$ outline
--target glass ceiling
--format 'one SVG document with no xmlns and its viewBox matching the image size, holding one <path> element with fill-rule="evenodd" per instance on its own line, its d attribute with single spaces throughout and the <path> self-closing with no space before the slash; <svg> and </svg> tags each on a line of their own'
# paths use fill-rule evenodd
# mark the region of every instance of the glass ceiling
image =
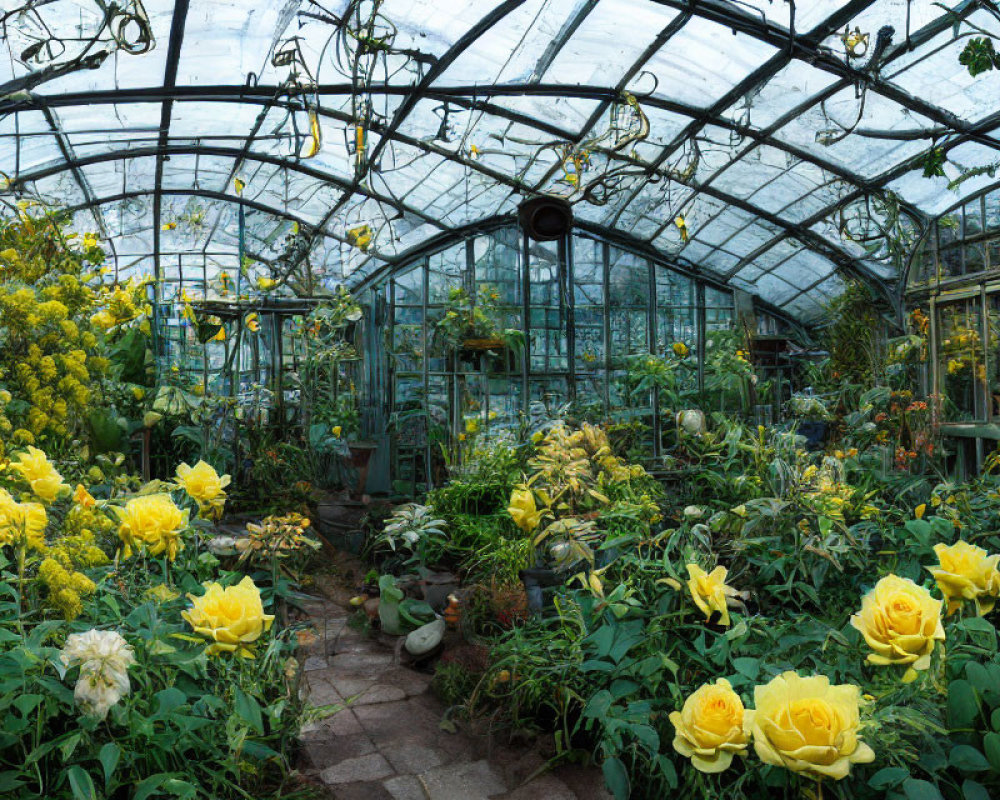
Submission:
<svg viewBox="0 0 1000 800">
<path fill-rule="evenodd" d="M 1000 12 L 987 0 L 511 0 L 121 0 L 6 0 L 0 15 L 0 200 L 37 199 L 70 207 L 80 229 L 98 230 L 107 239 L 119 269 L 161 273 L 171 254 L 203 254 L 211 264 L 235 264 L 242 241 L 251 277 L 291 287 L 358 283 L 436 239 L 514 212 L 524 198 L 545 192 L 568 197 L 580 224 L 659 251 L 673 261 L 754 294 L 801 321 L 813 318 L 847 275 L 861 276 L 891 295 L 906 253 L 931 218 L 995 181 L 988 171 L 948 188 L 959 172 L 1000 162 L 999 71 L 973 77 L 958 58 L 972 37 L 1000 34 Z M 941 175 L 924 178 L 925 156 L 934 147 L 942 157 Z"/>
</svg>

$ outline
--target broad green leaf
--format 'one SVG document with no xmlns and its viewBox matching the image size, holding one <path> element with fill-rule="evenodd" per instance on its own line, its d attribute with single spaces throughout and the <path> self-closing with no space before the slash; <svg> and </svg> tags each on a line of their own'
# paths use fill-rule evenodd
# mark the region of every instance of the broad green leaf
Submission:
<svg viewBox="0 0 1000 800">
<path fill-rule="evenodd" d="M 964 679 L 959 679 L 949 683 L 947 704 L 949 724 L 952 729 L 966 729 L 971 727 L 979 714 L 979 703 L 972 685 Z"/>
<path fill-rule="evenodd" d="M 988 790 L 983 786 L 977 782 L 967 778 L 962 785 L 963 796 L 964 800 L 991 800 L 991 796 Z"/>
<path fill-rule="evenodd" d="M 877 771 L 868 781 L 868 785 L 872 788 L 881 791 L 891 788 L 900 784 L 903 780 L 909 776 L 909 771 L 901 767 L 887 767 Z"/>
<path fill-rule="evenodd" d="M 235 690 L 235 708 L 237 715 L 253 729 L 257 734 L 262 735 L 264 731 L 261 709 L 256 699 L 248 695 L 237 687 Z"/>
<path fill-rule="evenodd" d="M 117 743 L 113 742 L 108 742 L 101 747 L 99 754 L 99 759 L 103 769 L 104 774 L 105 788 L 109 788 L 110 781 L 120 759 L 121 753 L 121 749 Z"/>
<path fill-rule="evenodd" d="M 759 659 L 746 657 L 732 659 L 733 667 L 741 674 L 751 680 L 755 680 L 759 677 L 760 671 L 760 663 Z"/>
<path fill-rule="evenodd" d="M 978 772 L 990 769 L 990 764 L 986 757 L 977 749 L 969 745 L 957 745 L 950 750 L 949 757 L 949 763 L 954 767 L 965 772 Z"/>
<path fill-rule="evenodd" d="M 909 778 L 903 782 L 903 790 L 908 800 L 943 800 L 942 795 L 934 784 L 924 780 Z"/>
<path fill-rule="evenodd" d="M 678 785 L 678 778 L 675 766 L 671 760 L 666 755 L 660 755 L 657 760 L 661 771 L 668 785 L 672 789 L 676 789 Z"/>
<path fill-rule="evenodd" d="M 1000 772 L 1000 733 L 991 732 L 984 735 L 983 743 L 985 755 L 993 769 Z"/>
<path fill-rule="evenodd" d="M 613 702 L 613 697 L 607 689 L 603 689 L 593 694 L 584 709 L 583 714 L 586 717 L 602 719 L 607 713 Z"/>
<path fill-rule="evenodd" d="M 83 768 L 78 765 L 73 765 L 67 772 L 69 783 L 75 800 L 97 800 L 96 790 L 90 776 Z"/>
<path fill-rule="evenodd" d="M 614 795 L 616 800 L 628 800 L 630 793 L 630 785 L 626 769 L 621 760 L 616 757 L 612 756 L 605 759 L 602 765 L 602 770 L 607 787 Z"/>
<path fill-rule="evenodd" d="M 146 778 L 137 784 L 136 791 L 131 800 L 145 800 L 158 790 L 166 780 L 170 779 L 170 775 L 166 773 L 161 773 Z"/>
</svg>

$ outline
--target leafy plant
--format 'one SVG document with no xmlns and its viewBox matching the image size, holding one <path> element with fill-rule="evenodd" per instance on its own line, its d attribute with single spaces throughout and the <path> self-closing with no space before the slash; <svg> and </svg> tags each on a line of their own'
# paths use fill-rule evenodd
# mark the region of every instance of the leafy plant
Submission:
<svg viewBox="0 0 1000 800">
<path fill-rule="evenodd" d="M 404 557 L 403 565 L 421 564 L 426 565 L 436 563 L 447 540 L 445 520 L 434 517 L 434 510 L 428 506 L 412 503 L 398 508 L 386 521 L 383 529 L 370 544 L 372 551 L 377 553 L 386 551 Z"/>
</svg>

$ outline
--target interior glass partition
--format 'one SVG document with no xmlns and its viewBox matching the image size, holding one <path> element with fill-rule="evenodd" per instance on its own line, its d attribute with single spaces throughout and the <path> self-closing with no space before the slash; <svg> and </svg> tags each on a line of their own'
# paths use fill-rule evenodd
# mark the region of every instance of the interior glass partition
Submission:
<svg viewBox="0 0 1000 800">
<path fill-rule="evenodd" d="M 674 353 L 675 345 L 688 354 L 684 369 L 678 372 L 681 390 L 699 388 L 707 339 L 733 327 L 735 314 L 732 292 L 659 260 L 580 229 L 561 242 L 528 241 L 514 224 L 462 238 L 399 266 L 369 287 L 387 306 L 382 334 L 385 382 L 383 398 L 389 410 L 386 441 L 392 449 L 389 470 L 399 489 L 440 483 L 459 445 L 486 429 L 495 434 L 523 423 L 536 424 L 548 417 L 570 415 L 631 426 L 654 458 L 662 453 L 661 415 L 673 410 L 657 389 L 637 389 L 636 360 Z M 456 342 L 449 338 L 448 315 L 464 302 L 463 315 L 478 307 L 491 314 L 499 340 L 480 352 L 477 342 Z"/>
</svg>

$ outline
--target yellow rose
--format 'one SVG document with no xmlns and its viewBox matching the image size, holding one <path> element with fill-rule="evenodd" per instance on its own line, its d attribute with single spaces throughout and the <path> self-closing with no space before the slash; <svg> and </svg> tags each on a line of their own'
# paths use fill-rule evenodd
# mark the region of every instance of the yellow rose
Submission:
<svg viewBox="0 0 1000 800">
<path fill-rule="evenodd" d="M 114 507 L 120 521 L 118 533 L 123 543 L 123 557 L 130 558 L 134 551 L 144 550 L 153 557 L 165 554 L 172 562 L 183 545 L 180 532 L 188 523 L 188 512 L 178 508 L 168 494 L 155 494 L 135 497 L 129 500 L 124 508 Z"/>
<path fill-rule="evenodd" d="M 88 509 L 93 508 L 96 504 L 96 500 L 82 484 L 78 484 L 73 494 L 73 500 L 75 503 L 83 508 Z"/>
<path fill-rule="evenodd" d="M 927 568 L 935 579 L 948 604 L 947 611 L 949 615 L 960 609 L 964 600 L 972 600 L 975 604 L 977 613 L 981 616 L 992 611 L 1000 594 L 1000 570 L 998 566 L 1000 554 L 988 555 L 984 549 L 961 540 L 952 545 L 938 544 L 933 548 L 939 559 L 939 566 Z"/>
<path fill-rule="evenodd" d="M 713 613 L 717 612 L 720 616 L 718 623 L 726 627 L 731 623 L 728 610 L 729 599 L 736 596 L 737 591 L 725 583 L 728 572 L 726 568 L 719 566 L 709 573 L 696 564 L 687 564 L 687 570 L 690 578 L 687 584 L 693 600 L 697 606 L 705 615 L 707 620 L 711 620 Z"/>
<path fill-rule="evenodd" d="M 672 349 L 675 355 L 680 358 L 685 358 L 689 353 L 689 348 L 682 342 L 676 342 L 672 345 Z"/>
<path fill-rule="evenodd" d="M 207 583 L 205 592 L 202 596 L 187 595 L 192 602 L 191 608 L 181 613 L 182 617 L 191 625 L 195 632 L 214 641 L 206 651 L 210 654 L 234 652 L 243 657 L 254 658 L 251 646 L 266 631 L 270 629 L 274 616 L 264 614 L 259 590 L 250 577 L 246 575 L 239 584 L 224 588 L 218 583 Z"/>
<path fill-rule="evenodd" d="M 866 660 L 875 665 L 901 664 L 910 666 L 902 680 L 909 682 L 916 678 L 916 671 L 925 670 L 930 666 L 930 657 L 936 641 L 944 641 L 945 634 L 941 619 L 942 601 L 934 599 L 928 590 L 907 579 L 891 574 L 880 580 L 863 599 L 861 611 L 851 617 L 851 625 L 860 631 L 873 651 Z"/>
<path fill-rule="evenodd" d="M 544 512 L 537 510 L 534 495 L 531 489 L 525 488 L 513 489 L 508 508 L 508 512 L 517 526 L 527 533 L 533 531 L 538 525 Z"/>
<path fill-rule="evenodd" d="M 851 763 L 870 763 L 876 757 L 871 748 L 857 737 L 860 725 L 859 706 L 861 694 L 859 687 L 849 684 L 832 686 L 826 676 L 801 677 L 791 670 L 774 678 L 768 684 L 755 687 L 755 709 L 745 713 L 745 732 L 752 735 L 756 753 L 763 762 L 798 772 L 817 780 L 827 777 L 838 781 L 849 775 Z"/>
<path fill-rule="evenodd" d="M 744 755 L 750 738 L 744 728 L 744 707 L 740 698 L 725 679 L 718 679 L 714 685 L 710 684 L 703 685 L 687 698 L 680 712 L 671 712 L 669 718 L 675 729 L 674 749 L 684 757 L 691 759 L 692 766 L 702 772 L 711 773 L 721 772 L 729 767 L 735 754 Z"/>
<path fill-rule="evenodd" d="M 917 520 L 922 519 L 925 513 L 927 508 L 926 504 L 921 504 L 916 507 L 914 511 L 914 515 Z"/>
<path fill-rule="evenodd" d="M 331 431 L 334 437 L 340 438 L 342 431 L 342 426 L 337 426 L 332 427 Z"/>
<path fill-rule="evenodd" d="M 8 544 L 16 545 L 24 539 L 30 549 L 45 550 L 44 535 L 48 521 L 46 511 L 41 504 L 29 502 L 19 503 L 4 489 L 0 487 L 0 546 Z"/>
<path fill-rule="evenodd" d="M 220 517 L 224 508 L 226 497 L 224 489 L 230 482 L 230 475 L 224 475 L 220 477 L 214 468 L 201 459 L 194 467 L 182 462 L 177 468 L 176 473 L 177 481 L 184 489 L 189 496 L 196 500 L 202 513 L 208 516 L 216 518 Z"/>
<path fill-rule="evenodd" d="M 55 500 L 63 490 L 68 488 L 63 482 L 62 477 L 48 460 L 46 453 L 30 445 L 25 452 L 20 453 L 16 462 L 11 462 L 11 467 L 21 474 L 22 478 L 30 484 L 32 492 L 43 501 L 49 503 Z"/>
</svg>

